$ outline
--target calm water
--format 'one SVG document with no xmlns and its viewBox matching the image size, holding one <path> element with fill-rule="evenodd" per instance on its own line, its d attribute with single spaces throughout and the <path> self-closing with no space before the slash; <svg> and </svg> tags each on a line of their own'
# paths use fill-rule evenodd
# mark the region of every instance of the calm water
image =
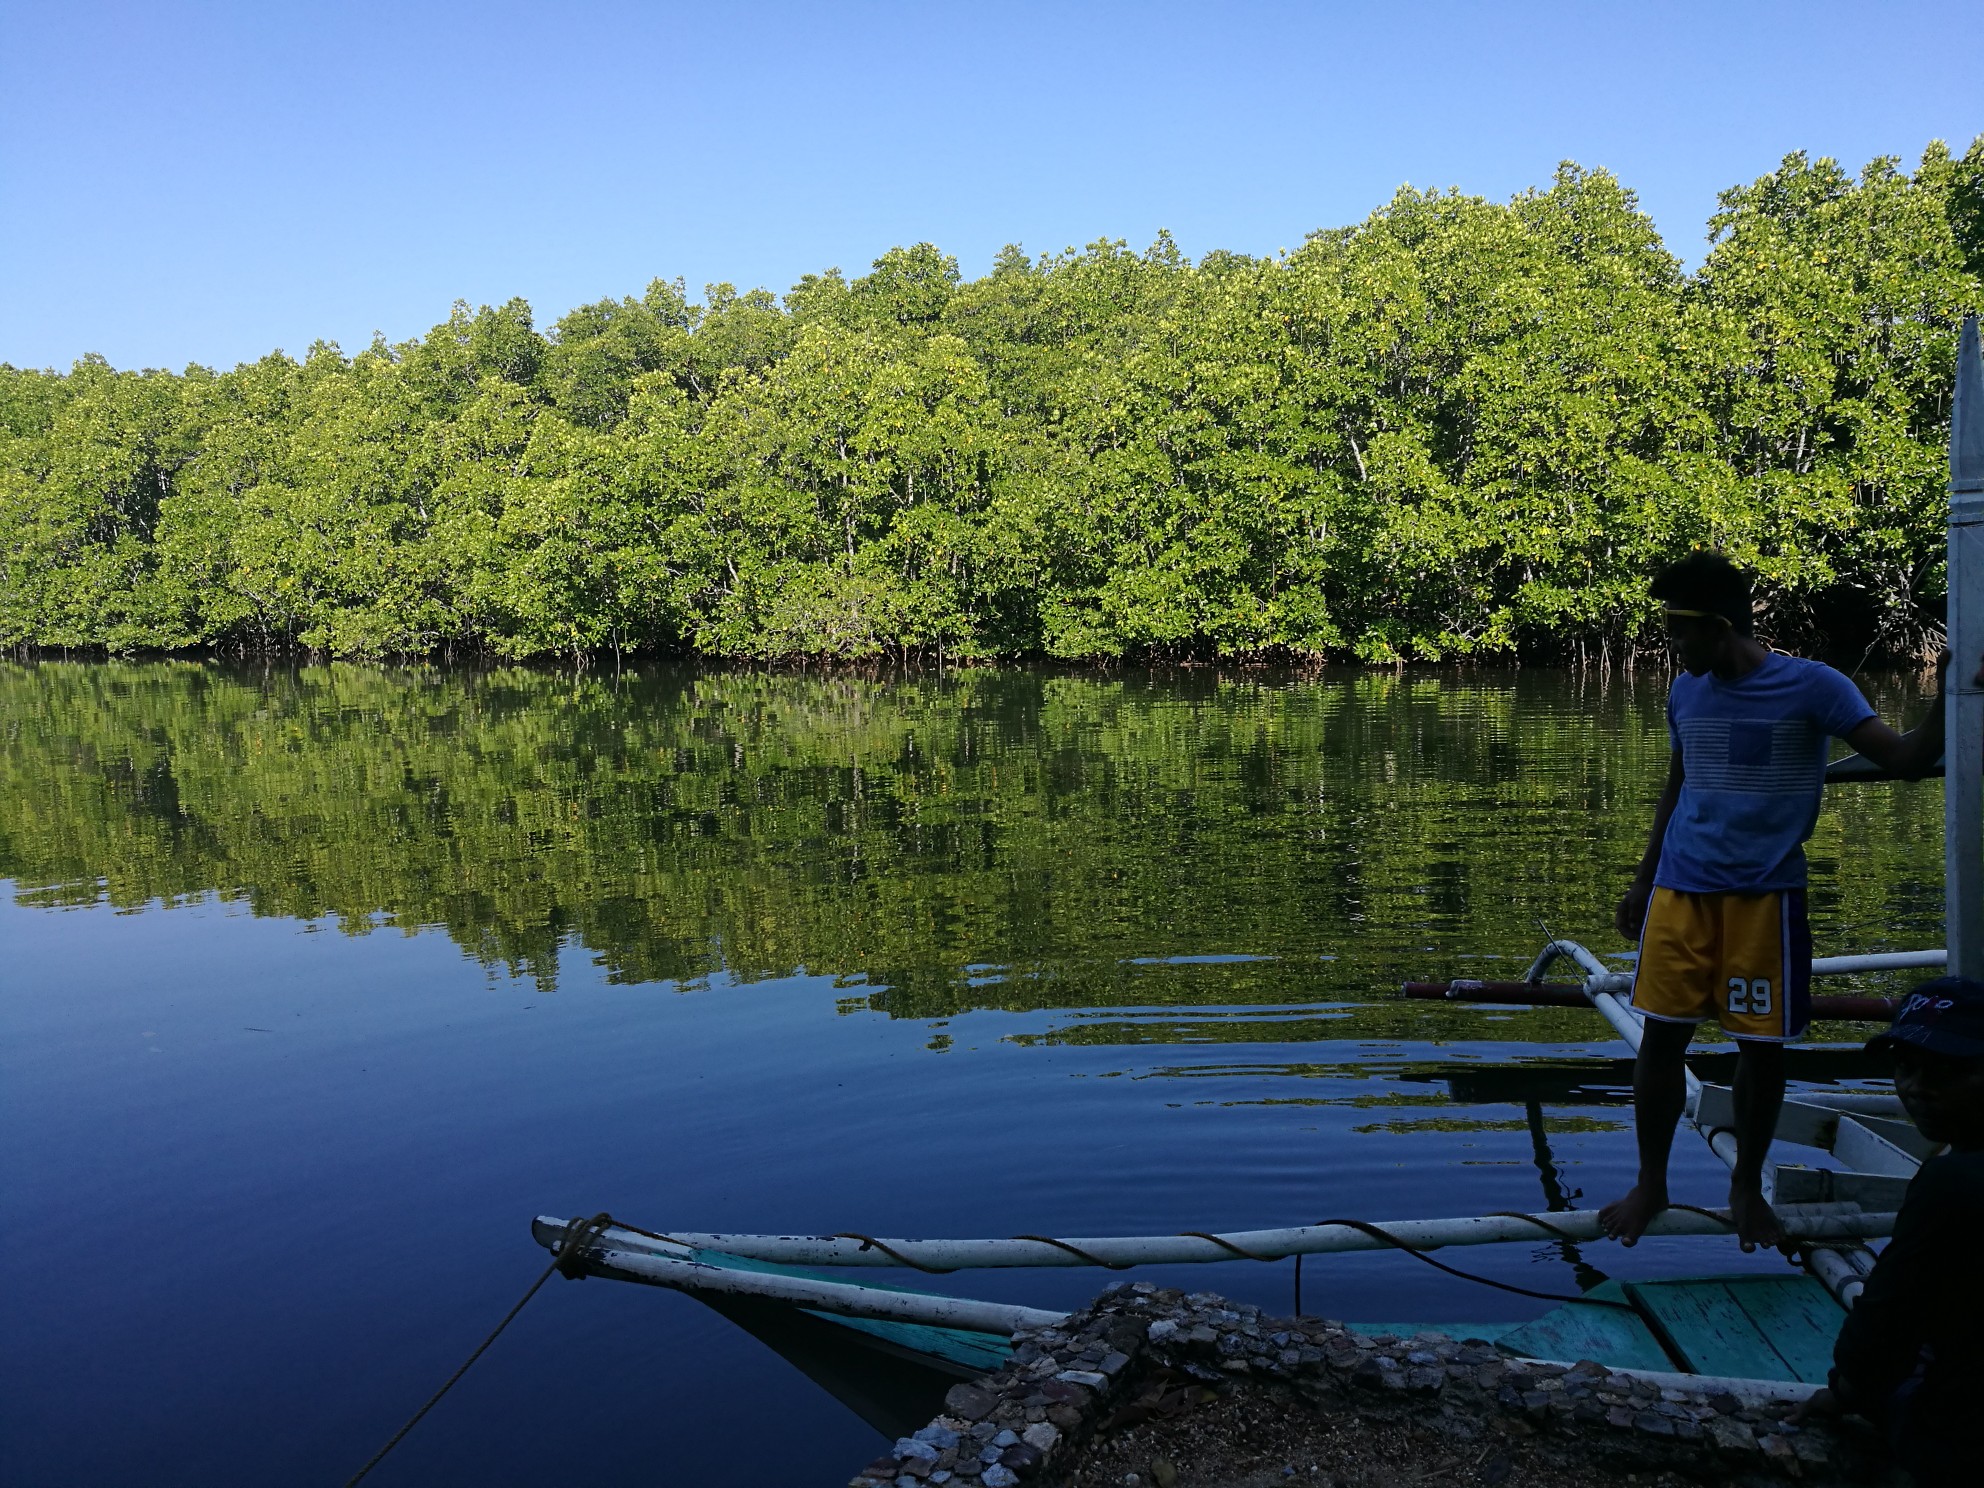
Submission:
<svg viewBox="0 0 1984 1488">
<path fill-rule="evenodd" d="M 1625 948 L 1606 928 L 1664 766 L 1663 677 L 965 673 L 903 681 L 657 672 L 621 676 L 51 663 L 0 667 L 0 1201 L 15 1276 L 1 1300 L 0 1467 L 31 1486 L 341 1483 L 465 1355 L 542 1266 L 529 1218 L 608 1210 L 647 1227 L 905 1234 L 1118 1233 L 1462 1213 L 1610 1196 L 1633 1165 L 1625 1109 L 1573 1101 L 1570 1086 L 1616 1084 L 1620 1046 L 1578 1011 L 1480 1012 L 1392 999 L 1405 977 L 1519 974 L 1546 924 L 1606 952 Z M 745 1485 L 843 1482 L 879 1438 L 766 1348 L 678 1294 L 597 1281 L 553 1284 L 373 1479 L 382 1484 L 527 1484 L 585 1476 Z M 1813 913 L 1822 952 L 1939 944 L 1941 791 L 1937 782 L 1836 791 L 1813 844 Z M 1533 1315 L 1544 1306 L 1378 1255 L 1307 1267 L 1308 1309 L 1356 1319 L 1484 1320 Z M 1636 1250 L 1502 1247 L 1465 1263 L 1546 1290 L 1703 1264 L 1699 1247 L 1653 1241 Z M 960 1276 L 974 1294 L 1070 1306 L 1096 1289 L 1095 1272 Z M 1151 1272 L 1285 1309 L 1287 1265 Z M 1679 1149 L 1684 1196 L 1719 1203 L 1721 1168 L 1696 1144 Z M 1862 679 L 1886 717 L 1912 702 L 1912 680 Z M 1540 1166 L 1523 1100 L 1539 1095 L 1551 1149 Z"/>
</svg>

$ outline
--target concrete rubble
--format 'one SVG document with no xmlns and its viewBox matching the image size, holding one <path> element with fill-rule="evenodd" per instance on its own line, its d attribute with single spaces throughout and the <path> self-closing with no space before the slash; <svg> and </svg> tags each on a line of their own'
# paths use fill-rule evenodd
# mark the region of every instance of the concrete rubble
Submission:
<svg viewBox="0 0 1984 1488">
<path fill-rule="evenodd" d="M 1277 1391 L 1292 1411 L 1352 1413 L 1365 1420 L 1408 1422 L 1460 1441 L 1523 1441 L 1526 1450 L 1616 1473 L 1669 1473 L 1702 1481 L 1799 1480 L 1816 1483 L 1877 1482 L 1882 1476 L 1862 1437 L 1815 1412 L 1802 1418 L 1790 1403 L 1746 1404 L 1733 1396 L 1686 1393 L 1614 1373 L 1598 1363 L 1544 1364 L 1513 1359 L 1490 1344 L 1428 1333 L 1407 1337 L 1369 1336 L 1317 1318 L 1276 1318 L 1213 1294 L 1120 1283 L 1052 1328 L 1014 1335 L 1014 1357 L 1005 1369 L 950 1389 L 943 1414 L 872 1462 L 851 1480 L 851 1488 L 1006 1488 L 1074 1482 L 1096 1437 L 1137 1414 L 1124 1408 L 1168 1379 L 1196 1383 L 1199 1392 Z"/>
</svg>

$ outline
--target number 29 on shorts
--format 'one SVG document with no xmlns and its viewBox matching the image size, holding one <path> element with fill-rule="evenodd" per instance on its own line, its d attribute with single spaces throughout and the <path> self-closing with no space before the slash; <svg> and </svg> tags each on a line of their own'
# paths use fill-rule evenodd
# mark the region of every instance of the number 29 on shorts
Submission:
<svg viewBox="0 0 1984 1488">
<path fill-rule="evenodd" d="M 1727 1008 L 1730 1013 L 1760 1016 L 1768 1016 L 1773 1010 L 1772 982 L 1767 978 L 1747 979 L 1740 977 L 1730 977 L 1727 986 Z"/>
</svg>

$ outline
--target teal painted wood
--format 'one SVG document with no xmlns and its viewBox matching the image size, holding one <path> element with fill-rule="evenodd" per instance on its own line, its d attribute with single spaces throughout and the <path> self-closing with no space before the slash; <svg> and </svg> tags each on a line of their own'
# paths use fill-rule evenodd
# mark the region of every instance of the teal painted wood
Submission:
<svg viewBox="0 0 1984 1488">
<path fill-rule="evenodd" d="M 1490 1342 L 1509 1355 L 1571 1362 L 1587 1359 L 1616 1368 L 1684 1371 L 1733 1377 L 1823 1383 L 1844 1312 L 1822 1283 L 1809 1276 L 1733 1276 L 1627 1284 L 1609 1281 L 1589 1292 L 1590 1301 L 1568 1303 L 1523 1323 L 1350 1324 L 1359 1333 L 1408 1337 L 1425 1331 Z M 1009 1340 L 999 1335 L 926 1325 L 846 1317 L 803 1309 L 824 1320 L 907 1350 L 980 1373 L 1003 1367 L 1012 1354 Z M 729 1269 L 797 1276 L 817 1275 L 802 1268 L 698 1249 L 695 1260 Z M 876 1278 L 863 1283 L 878 1290 L 910 1293 L 919 1289 Z M 1628 1301 L 1635 1311 L 1593 1303 Z"/>
<path fill-rule="evenodd" d="M 914 1323 L 848 1317 L 809 1309 L 799 1309 L 822 1320 L 881 1339 L 905 1349 L 944 1360 L 983 1373 L 1001 1368 L 1012 1357 L 1010 1340 L 1000 1335 Z M 695 1261 L 732 1270 L 819 1278 L 819 1272 L 707 1249 L 693 1251 Z M 863 1276 L 863 1287 L 909 1294 L 919 1289 L 876 1277 Z"/>
<path fill-rule="evenodd" d="M 1572 1302 L 1503 1334 L 1496 1341 L 1502 1351 L 1529 1357 L 1574 1362 L 1587 1359 L 1612 1367 L 1665 1371 L 1677 1368 L 1677 1362 L 1639 1316 L 1622 1308 Z M 1597 1302 L 1620 1302 L 1629 1300 L 1619 1283 L 1608 1281 L 1586 1294 Z"/>
<path fill-rule="evenodd" d="M 1630 1302 L 1637 1312 L 1572 1302 L 1524 1323 L 1351 1324 L 1358 1333 L 1408 1336 L 1425 1331 L 1492 1342 L 1506 1354 L 1571 1362 L 1586 1358 L 1616 1368 L 1671 1370 L 1745 1378 L 1824 1383 L 1830 1368 L 1833 1347 L 1845 1313 L 1823 1284 L 1811 1276 L 1738 1276 L 1627 1284 L 1608 1281 L 1587 1294 L 1594 1301 Z"/>
<path fill-rule="evenodd" d="M 1845 1315 L 1821 1282 L 1811 1277 L 1761 1277 L 1744 1276 L 1630 1284 L 1625 1290 L 1664 1342 L 1688 1370 L 1698 1373 L 1819 1383 L 1827 1377 L 1833 1340 Z"/>
<path fill-rule="evenodd" d="M 1010 1360 L 1012 1352 L 1010 1341 L 1001 1336 L 927 1325 L 854 1318 L 814 1312 L 812 1316 L 870 1335 L 922 1355 L 932 1356 L 969 1369 L 975 1373 L 988 1373 L 1004 1367 Z"/>
<path fill-rule="evenodd" d="M 1571 1302 L 1533 1320 L 1510 1323 L 1353 1323 L 1346 1326 L 1363 1334 L 1407 1337 L 1429 1331 L 1460 1340 L 1475 1339 L 1494 1344 L 1509 1355 L 1570 1362 L 1588 1359 L 1612 1367 L 1669 1371 L 1679 1366 L 1637 1314 L 1617 1308 Z M 1605 1282 L 1587 1295 L 1597 1300 L 1619 1302 L 1627 1300 L 1618 1282 Z"/>
<path fill-rule="evenodd" d="M 823 1276 L 821 1272 L 776 1262 L 761 1260 L 710 1249 L 693 1249 L 690 1253 L 693 1260 L 700 1263 L 736 1271 L 830 1280 L 845 1282 L 845 1276 Z M 887 1279 L 886 1274 L 864 1274 L 859 1284 L 866 1289 L 905 1293 L 917 1293 L 920 1289 Z"/>
<path fill-rule="evenodd" d="M 1729 1287 L 1733 1296 L 1788 1365 L 1796 1379 L 1809 1383 L 1823 1384 L 1829 1376 L 1837 1337 L 1846 1313 L 1822 1282 L 1809 1275 L 1749 1279 Z"/>
<path fill-rule="evenodd" d="M 1792 1379 L 1791 1369 L 1721 1282 L 1697 1282 L 1633 1285 L 1627 1291 L 1666 1345 L 1689 1371 L 1747 1378 Z"/>
</svg>

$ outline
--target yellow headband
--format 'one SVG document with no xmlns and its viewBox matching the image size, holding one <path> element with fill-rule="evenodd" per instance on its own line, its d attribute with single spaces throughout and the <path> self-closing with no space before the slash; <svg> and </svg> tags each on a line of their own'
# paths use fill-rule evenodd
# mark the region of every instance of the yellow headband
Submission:
<svg viewBox="0 0 1984 1488">
<path fill-rule="evenodd" d="M 1669 606 L 1664 606 L 1664 614 L 1671 619 L 1677 617 L 1684 618 L 1711 619 L 1719 620 L 1726 625 L 1734 624 L 1729 617 L 1718 612 Z"/>
</svg>

